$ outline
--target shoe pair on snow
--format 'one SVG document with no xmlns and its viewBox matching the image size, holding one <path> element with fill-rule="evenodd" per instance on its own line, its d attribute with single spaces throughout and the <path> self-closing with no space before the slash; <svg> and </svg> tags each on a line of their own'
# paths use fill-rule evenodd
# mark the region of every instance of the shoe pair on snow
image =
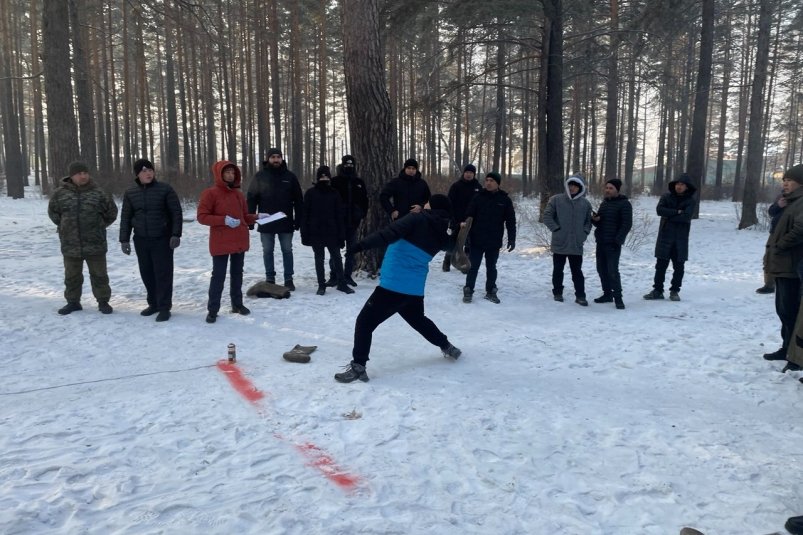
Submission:
<svg viewBox="0 0 803 535">
<path fill-rule="evenodd" d="M 621 310 L 626 308 L 621 297 L 616 297 L 612 294 L 605 293 L 601 296 L 594 299 L 594 302 L 599 304 L 603 303 L 607 303 L 614 302 L 615 304 L 615 308 Z"/>
<path fill-rule="evenodd" d="M 472 303 L 474 290 L 466 285 L 463 289 L 463 303 Z M 492 290 L 486 292 L 484 298 L 489 301 L 496 304 L 500 304 L 500 301 L 497 295 L 497 289 L 493 288 Z"/>
<path fill-rule="evenodd" d="M 581 306 L 588 306 L 588 301 L 584 298 L 586 297 L 576 297 L 575 302 L 577 304 Z M 553 293 L 553 299 L 557 302 L 564 302 L 563 294 L 559 294 L 555 293 L 554 295 Z"/>
<path fill-rule="evenodd" d="M 365 366 L 352 361 L 344 367 L 344 371 L 334 375 L 335 380 L 342 383 L 350 383 L 357 380 L 367 383 L 370 379 L 367 375 Z M 462 354 L 461 350 L 450 343 L 441 348 L 444 358 L 453 360 L 457 360 Z"/>
<path fill-rule="evenodd" d="M 83 309 L 81 304 L 78 302 L 69 302 L 57 311 L 59 315 L 68 315 L 73 312 L 80 311 Z M 105 301 L 98 303 L 98 310 L 103 314 L 113 314 L 113 309 L 109 303 Z"/>
<path fill-rule="evenodd" d="M 663 291 L 657 290 L 654 289 L 642 297 L 646 300 L 664 300 L 664 295 Z M 672 301 L 680 301 L 679 292 L 670 290 L 669 299 Z"/>
</svg>

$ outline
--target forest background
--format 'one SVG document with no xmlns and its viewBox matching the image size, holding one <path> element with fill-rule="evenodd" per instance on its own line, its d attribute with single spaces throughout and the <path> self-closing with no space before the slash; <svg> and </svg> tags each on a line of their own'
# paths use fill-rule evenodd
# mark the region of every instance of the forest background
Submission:
<svg viewBox="0 0 803 535">
<path fill-rule="evenodd" d="M 417 158 L 433 191 L 445 191 L 467 162 L 483 171 L 498 170 L 505 176 L 504 189 L 545 199 L 561 191 L 568 173 L 582 173 L 594 192 L 607 178 L 621 177 L 626 195 L 663 192 L 668 181 L 685 171 L 700 185 L 702 199 L 730 199 L 740 203 L 740 228 L 758 223 L 756 204 L 774 195 L 783 169 L 803 160 L 803 91 L 803 5 L 795 0 L 485 0 L 481 1 L 373 0 L 176 0 L 131 2 L 123 0 L 0 0 L 0 113 L 2 117 L 0 167 L 8 197 L 21 198 L 30 180 L 48 194 L 75 158 L 86 160 L 100 185 L 119 195 L 131 182 L 131 163 L 142 156 L 154 160 L 160 175 L 190 200 L 209 184 L 209 165 L 220 158 L 236 162 L 248 178 L 258 170 L 269 147 L 278 146 L 305 187 L 320 164 L 336 165 L 344 153 L 353 154 L 373 196 L 409 156 Z M 376 205 L 367 222 L 367 232 L 385 222 Z"/>
</svg>

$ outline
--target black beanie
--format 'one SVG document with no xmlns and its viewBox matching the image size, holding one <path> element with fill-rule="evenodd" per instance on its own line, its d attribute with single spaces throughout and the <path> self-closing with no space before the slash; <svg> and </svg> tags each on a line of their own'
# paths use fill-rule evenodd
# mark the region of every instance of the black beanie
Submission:
<svg viewBox="0 0 803 535">
<path fill-rule="evenodd" d="M 353 166 L 356 164 L 355 161 L 354 157 L 351 155 L 347 154 L 342 157 L 341 161 L 342 165 L 346 165 L 349 164 Z"/>
<path fill-rule="evenodd" d="M 472 164 L 467 164 L 464 168 L 463 172 L 471 172 L 476 174 L 476 167 Z"/>
<path fill-rule="evenodd" d="M 429 201 L 430 208 L 433 210 L 442 210 L 448 212 L 451 216 L 452 208 L 451 203 L 448 197 L 444 195 L 440 194 L 432 195 Z"/>
<path fill-rule="evenodd" d="M 325 166 L 320 166 L 316 171 L 316 180 L 318 180 L 324 175 L 330 179 L 331 179 L 331 172 L 329 167 L 324 165 Z"/>
<path fill-rule="evenodd" d="M 622 184 L 623 184 L 621 180 L 616 178 L 606 180 L 606 184 L 610 183 L 611 184 L 616 188 L 617 192 L 621 190 Z"/>
<path fill-rule="evenodd" d="M 154 170 L 153 164 L 148 160 L 143 158 L 136 161 L 133 165 L 133 171 L 136 177 L 143 169 L 147 169 Z"/>
<path fill-rule="evenodd" d="M 491 178 L 495 181 L 496 181 L 498 185 L 501 185 L 501 179 L 502 181 L 501 175 L 497 172 L 493 171 L 486 173 L 486 178 L 490 177 Z"/>
<path fill-rule="evenodd" d="M 266 159 L 267 159 L 274 155 L 278 155 L 283 157 L 283 155 L 280 149 L 276 148 L 270 148 L 267 153 Z"/>
<path fill-rule="evenodd" d="M 415 159 L 412 158 L 408 159 L 404 162 L 403 168 L 412 167 L 416 168 L 417 170 L 419 169 L 419 165 L 417 161 Z"/>
<path fill-rule="evenodd" d="M 84 172 L 90 172 L 86 164 L 80 161 L 73 161 L 69 166 L 69 176 L 71 177 L 79 173 Z"/>
<path fill-rule="evenodd" d="M 798 164 L 786 170 L 783 176 L 784 179 L 790 179 L 800 184 L 803 184 L 803 164 Z"/>
</svg>

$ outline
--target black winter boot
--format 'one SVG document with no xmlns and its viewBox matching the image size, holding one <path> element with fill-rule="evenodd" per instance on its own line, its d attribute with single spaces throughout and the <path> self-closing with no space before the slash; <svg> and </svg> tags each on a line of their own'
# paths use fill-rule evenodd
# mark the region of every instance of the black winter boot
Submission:
<svg viewBox="0 0 803 535">
<path fill-rule="evenodd" d="M 772 294 L 776 291 L 775 290 L 774 286 L 765 285 L 755 290 L 756 293 L 761 294 Z"/>
<path fill-rule="evenodd" d="M 325 283 L 325 287 L 336 287 L 338 281 L 331 274 L 329 278 Z"/>
<path fill-rule="evenodd" d="M 625 309 L 625 305 L 621 297 L 614 297 L 615 307 L 617 309 Z"/>
<path fill-rule="evenodd" d="M 337 286 L 336 289 L 342 292 L 348 294 L 352 294 L 356 292 L 351 288 L 351 287 L 347 285 L 345 281 L 341 281 Z"/>
<path fill-rule="evenodd" d="M 241 304 L 239 305 L 233 305 L 232 308 L 231 312 L 234 313 L 244 315 L 249 315 L 250 313 L 250 309 L 249 309 L 245 306 Z"/>
<path fill-rule="evenodd" d="M 495 304 L 499 304 L 501 302 L 498 297 L 497 294 L 497 288 L 493 288 L 493 289 L 487 291 L 485 297 L 485 299 L 490 301 Z"/>
<path fill-rule="evenodd" d="M 167 310 L 163 310 L 158 313 L 155 321 L 158 322 L 162 322 L 167 321 L 169 320 L 171 316 L 171 312 Z"/>
<path fill-rule="evenodd" d="M 296 288 L 294 285 L 293 280 L 294 279 L 290 278 L 284 281 L 284 286 L 291 292 L 296 290 Z"/>
<path fill-rule="evenodd" d="M 366 371 L 365 366 L 359 364 L 353 361 L 351 361 L 345 368 L 344 372 L 334 374 L 335 380 L 342 383 L 349 383 L 359 379 L 360 381 L 365 382 L 369 381 Z"/>
<path fill-rule="evenodd" d="M 351 276 L 348 276 L 344 277 L 345 282 L 350 286 L 355 287 L 357 287 L 358 286 Z"/>
<path fill-rule="evenodd" d="M 670 291 L 670 295 L 669 299 L 672 301 L 680 301 L 679 292 L 677 291 Z"/>
<path fill-rule="evenodd" d="M 664 296 L 663 292 L 655 289 L 654 289 L 642 297 L 646 300 L 663 300 Z"/>
<path fill-rule="evenodd" d="M 81 304 L 76 302 L 69 302 L 57 311 L 59 315 L 67 315 L 73 312 L 82 310 Z"/>
<path fill-rule="evenodd" d="M 442 348 L 443 357 L 455 360 L 459 358 L 462 353 L 460 349 L 456 347 L 449 343 L 448 345 Z"/>
<path fill-rule="evenodd" d="M 149 307 L 147 307 L 140 312 L 140 315 L 145 316 L 150 316 L 158 312 L 158 310 L 150 305 L 147 306 Z"/>
<path fill-rule="evenodd" d="M 594 299 L 595 304 L 596 303 L 609 303 L 614 301 L 612 294 L 604 294 L 599 297 Z"/>
<path fill-rule="evenodd" d="M 563 302 L 564 300 L 562 294 L 553 294 L 553 297 L 554 301 L 559 302 Z"/>
<path fill-rule="evenodd" d="M 316 294 L 320 296 L 325 295 L 327 286 L 326 284 L 319 284 Z"/>
<path fill-rule="evenodd" d="M 779 348 L 779 349 L 773 352 L 764 354 L 763 357 L 765 360 L 772 361 L 786 360 L 787 350 L 783 348 Z"/>
<path fill-rule="evenodd" d="M 576 297 L 575 302 L 577 304 L 581 306 L 588 306 L 588 301 L 584 298 L 586 297 Z"/>
<path fill-rule="evenodd" d="M 111 314 L 113 313 L 113 309 L 109 303 L 104 301 L 105 302 L 99 302 L 98 305 L 98 310 L 103 314 Z"/>
<path fill-rule="evenodd" d="M 472 301 L 473 294 L 474 290 L 471 288 L 467 286 L 466 285 L 463 289 L 463 303 L 471 303 Z"/>
<path fill-rule="evenodd" d="M 787 520 L 785 524 L 785 528 L 790 534 L 795 535 L 803 535 L 803 516 L 798 516 L 796 517 L 791 517 Z M 803 379 L 800 381 L 803 382 Z"/>
</svg>

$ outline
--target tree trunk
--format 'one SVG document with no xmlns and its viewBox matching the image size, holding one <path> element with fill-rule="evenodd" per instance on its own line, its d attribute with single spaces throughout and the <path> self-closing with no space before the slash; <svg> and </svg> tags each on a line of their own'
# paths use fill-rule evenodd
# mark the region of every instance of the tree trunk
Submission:
<svg viewBox="0 0 803 535">
<path fill-rule="evenodd" d="M 720 110 L 715 177 L 714 191 L 713 200 L 721 200 L 722 196 L 722 189 L 724 165 L 725 141 L 727 126 L 728 99 L 730 86 L 730 79 L 732 66 L 731 59 L 731 48 L 732 44 L 730 23 L 731 21 L 731 13 L 729 9 L 727 13 L 727 18 L 723 27 L 725 33 L 723 37 L 725 52 L 723 67 L 723 71 L 722 88 L 720 102 Z"/>
<path fill-rule="evenodd" d="M 545 77 L 542 86 L 545 90 L 545 96 L 543 101 L 545 120 L 543 150 L 539 155 L 540 167 L 544 173 L 541 177 L 541 186 L 540 213 L 542 214 L 549 197 L 563 191 L 564 171 L 564 156 L 562 123 L 563 91 L 563 19 L 562 0 L 544 0 L 544 54 L 541 61 L 545 63 L 541 70 Z"/>
<path fill-rule="evenodd" d="M 618 178 L 617 134 L 618 98 L 618 83 L 619 83 L 617 46 L 620 41 L 618 37 L 618 0 L 610 0 L 611 29 L 609 59 L 608 64 L 606 117 L 605 138 L 605 151 L 604 155 L 605 163 L 604 177 L 606 181 L 614 178 Z"/>
<path fill-rule="evenodd" d="M 278 44 L 280 36 L 280 29 L 278 17 L 278 11 L 277 0 L 269 0 L 269 14 L 268 16 L 269 26 L 270 70 L 271 80 L 272 116 L 274 131 L 273 145 L 276 147 L 281 147 L 281 115 L 280 82 Z"/>
<path fill-rule="evenodd" d="M 24 197 L 24 170 L 23 157 L 20 136 L 20 127 L 14 103 L 13 75 L 11 66 L 12 56 L 11 33 L 8 8 L 7 3 L 3 1 L 0 4 L 0 28 L 2 35 L 0 42 L 3 49 L 0 53 L 0 73 L 2 92 L 2 97 L 0 104 L 2 111 L 3 143 L 5 154 L 5 170 L 7 186 L 7 195 L 12 198 L 19 199 Z"/>
</svg>

